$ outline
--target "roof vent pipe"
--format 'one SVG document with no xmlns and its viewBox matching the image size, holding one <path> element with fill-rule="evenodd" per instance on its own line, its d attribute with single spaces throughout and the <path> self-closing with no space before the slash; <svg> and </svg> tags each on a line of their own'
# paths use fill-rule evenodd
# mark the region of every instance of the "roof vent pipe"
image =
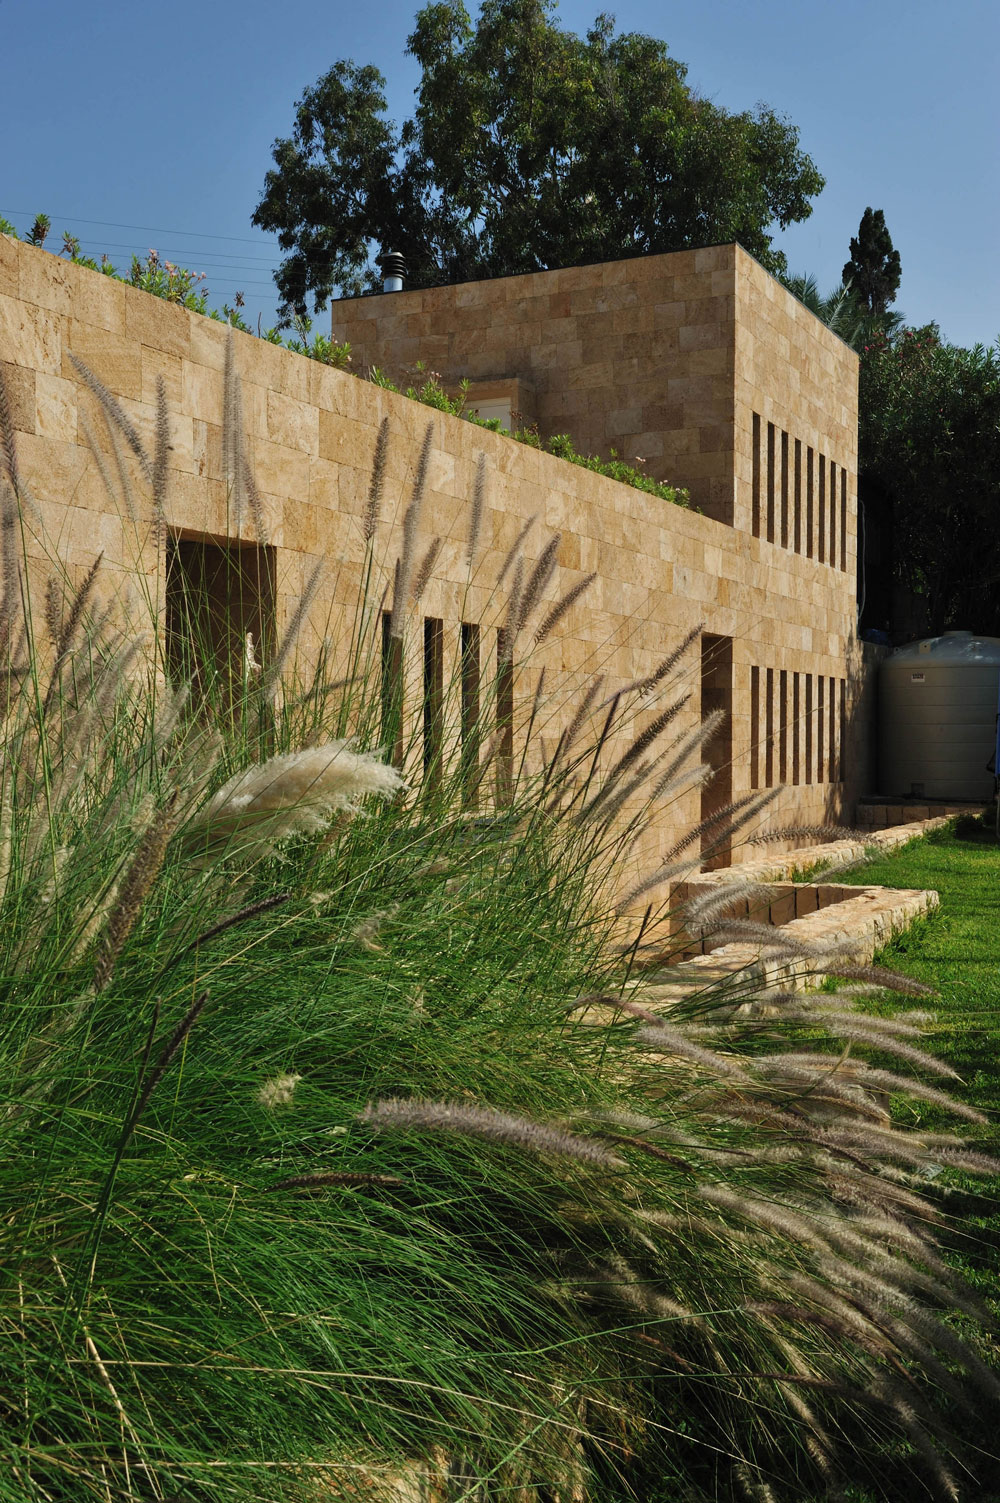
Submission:
<svg viewBox="0 0 1000 1503">
<path fill-rule="evenodd" d="M 400 251 L 388 251 L 383 253 L 377 258 L 383 274 L 383 292 L 387 293 L 402 291 L 406 269 L 404 257 Z"/>
</svg>

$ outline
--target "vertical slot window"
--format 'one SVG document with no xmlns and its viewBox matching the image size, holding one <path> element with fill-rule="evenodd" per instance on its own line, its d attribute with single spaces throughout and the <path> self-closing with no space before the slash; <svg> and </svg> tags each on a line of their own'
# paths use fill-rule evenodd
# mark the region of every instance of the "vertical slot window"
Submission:
<svg viewBox="0 0 1000 1503">
<path fill-rule="evenodd" d="M 806 478 L 806 555 L 810 558 L 814 557 L 815 522 L 814 511 L 814 452 L 812 447 L 807 447 Z"/>
<path fill-rule="evenodd" d="M 799 786 L 801 778 L 801 763 L 800 759 L 801 741 L 801 727 L 800 723 L 801 709 L 801 674 L 795 671 L 792 675 L 792 711 L 791 715 L 792 733 L 792 780 L 793 786 Z"/>
<path fill-rule="evenodd" d="M 471 809 L 478 806 L 480 687 L 480 628 L 478 624 L 463 622 L 461 626 L 461 776 L 464 804 Z"/>
<path fill-rule="evenodd" d="M 424 622 L 423 693 L 423 760 L 425 784 L 432 790 L 439 789 L 441 782 L 443 740 L 443 623 L 440 619 L 426 618 Z"/>
<path fill-rule="evenodd" d="M 829 536 L 828 557 L 831 567 L 837 567 L 837 500 L 837 466 L 831 459 L 830 464 L 829 506 L 828 538 Z"/>
<path fill-rule="evenodd" d="M 397 767 L 403 766 L 402 714 L 403 708 L 403 642 L 401 637 L 394 637 L 391 633 L 392 612 L 382 612 L 381 677 L 381 738 L 383 746 L 389 753 L 392 764 Z"/>
<path fill-rule="evenodd" d="M 837 707 L 835 689 L 836 680 L 832 675 L 828 681 L 828 755 L 827 759 L 828 779 L 831 783 L 839 781 L 839 772 L 836 753 L 837 741 L 836 711 Z"/>
<path fill-rule="evenodd" d="M 846 779 L 846 730 L 847 724 L 846 701 L 846 679 L 842 678 L 839 681 L 839 727 L 838 750 L 838 780 L 843 783 Z"/>
<path fill-rule="evenodd" d="M 825 562 L 826 558 L 826 458 L 821 453 L 818 457 L 817 556 L 819 562 Z"/>
<path fill-rule="evenodd" d="M 513 800 L 513 730 L 514 708 L 514 667 L 511 647 L 505 629 L 499 628 L 496 637 L 497 653 L 496 719 L 497 742 L 496 759 L 496 783 L 498 804 L 507 805 Z"/>
<path fill-rule="evenodd" d="M 788 734 L 789 730 L 788 707 L 788 674 L 786 670 L 780 670 L 779 677 L 778 726 L 779 738 L 778 781 L 783 784 L 787 782 L 788 776 Z"/>
<path fill-rule="evenodd" d="M 752 535 L 759 538 L 761 534 L 761 420 L 759 414 L 752 413 L 752 476 L 751 515 Z"/>
<path fill-rule="evenodd" d="M 802 551 L 802 449 L 801 440 L 795 439 L 794 444 L 793 516 L 793 551 L 799 555 Z"/>
<path fill-rule="evenodd" d="M 847 473 L 841 466 L 840 476 L 840 570 L 846 572 L 847 568 Z"/>
<path fill-rule="evenodd" d="M 733 667 L 732 639 L 705 633 L 702 638 L 701 665 L 701 721 L 716 712 L 723 711 L 722 720 L 703 747 L 703 760 L 713 768 L 713 775 L 701 790 L 701 819 L 703 824 L 718 813 L 719 822 L 702 830 L 701 845 L 706 870 L 729 865 L 732 854 L 731 842 L 726 835 L 727 822 L 720 813 L 732 802 L 732 689 Z"/>
<path fill-rule="evenodd" d="M 775 426 L 770 421 L 767 425 L 766 486 L 766 537 L 768 541 L 773 543 L 775 539 L 775 512 L 776 490 L 775 463 L 776 457 L 775 434 Z"/>
<path fill-rule="evenodd" d="M 781 482 L 780 530 L 781 546 L 785 548 L 789 547 L 789 525 L 790 521 L 789 502 L 789 484 L 790 480 L 789 465 L 789 438 L 787 432 L 781 431 Z"/>
<path fill-rule="evenodd" d="M 816 783 L 823 783 L 825 779 L 825 769 L 824 765 L 825 751 L 825 706 L 824 699 L 825 679 L 823 675 L 818 675 L 816 687 L 817 699 L 816 771 Z"/>
<path fill-rule="evenodd" d="M 769 788 L 774 786 L 774 674 L 773 669 L 767 668 L 765 678 L 765 786 Z"/>
<path fill-rule="evenodd" d="M 805 746 L 804 751 L 805 785 L 813 784 L 813 675 L 805 673 L 804 678 L 805 697 L 804 714 Z"/>
<path fill-rule="evenodd" d="M 755 664 L 750 671 L 750 789 L 758 789 L 760 785 L 760 669 Z"/>
</svg>

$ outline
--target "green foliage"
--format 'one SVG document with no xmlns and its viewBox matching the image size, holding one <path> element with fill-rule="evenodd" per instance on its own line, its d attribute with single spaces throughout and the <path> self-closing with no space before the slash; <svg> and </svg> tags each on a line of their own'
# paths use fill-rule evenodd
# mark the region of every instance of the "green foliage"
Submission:
<svg viewBox="0 0 1000 1503">
<path fill-rule="evenodd" d="M 868 206 L 861 219 L 858 236 L 850 241 L 850 258 L 843 268 L 842 280 L 870 316 L 875 317 L 885 313 L 889 304 L 895 300 L 901 277 L 901 265 L 899 251 L 895 250 L 886 225 L 883 210 L 874 211 Z"/>
<path fill-rule="evenodd" d="M 423 362 L 418 361 L 413 369 L 417 380 L 405 388 L 404 395 L 442 412 L 459 417 L 492 431 L 505 433 L 516 441 L 541 450 L 572 463 L 683 507 L 690 503 L 687 490 L 657 481 L 646 475 L 637 467 L 619 459 L 613 449 L 611 460 L 603 460 L 596 456 L 579 454 L 569 434 L 556 434 L 543 442 L 536 427 L 517 428 L 508 433 L 500 419 L 483 419 L 467 406 L 468 381 L 462 381 L 453 397 L 441 386 L 437 373 L 427 371 Z M 399 387 L 378 367 L 371 367 L 367 379 L 384 389 L 399 391 Z"/>
<path fill-rule="evenodd" d="M 769 269 L 782 271 L 785 258 L 772 247 L 768 229 L 805 219 L 824 180 L 798 143 L 798 131 L 767 108 L 734 114 L 693 93 L 664 42 L 637 33 L 615 34 L 612 18 L 600 15 L 584 39 L 557 26 L 554 0 L 486 0 L 474 24 L 461 0 L 438 0 L 419 11 L 406 48 L 421 67 L 415 114 L 399 128 L 386 118 L 385 79 L 374 67 L 339 61 L 301 95 L 290 137 L 278 139 L 253 223 L 278 233 L 286 256 L 276 276 L 286 318 L 324 304 L 335 288 L 348 295 L 379 286 L 370 244 L 404 252 L 410 286 L 419 287 L 738 240 Z"/>
<path fill-rule="evenodd" d="M 907 592 L 912 603 L 911 630 L 937 632 L 951 626 L 969 626 L 980 632 L 1000 635 L 1000 544 L 995 530 L 1000 494 L 1000 346 L 963 348 L 944 343 L 935 325 L 907 329 L 891 338 L 877 333 L 861 351 L 859 449 L 863 501 L 872 513 L 885 519 L 893 540 L 889 570 L 894 584 Z"/>
<path fill-rule="evenodd" d="M 197 285 L 205 279 L 205 273 L 194 273 L 167 260 L 161 260 L 155 249 L 150 249 L 145 260 L 132 256 L 130 273 L 126 280 L 133 286 L 170 302 L 174 302 L 195 312 L 203 313 L 207 311 L 207 292 Z"/>
<path fill-rule="evenodd" d="M 875 338 L 894 334 L 904 323 L 902 313 L 881 312 L 873 315 L 854 294 L 852 287 L 843 283 L 833 289 L 825 296 L 821 294 L 815 277 L 806 273 L 781 277 L 784 286 L 834 333 L 859 354 L 864 346 Z"/>
<path fill-rule="evenodd" d="M 389 437 L 381 434 L 360 600 L 316 668 L 297 681 L 287 640 L 228 676 L 196 638 L 193 683 L 178 682 L 155 587 L 138 621 L 127 597 L 97 602 L 98 565 L 75 589 L 54 564 L 42 619 L 20 615 L 23 523 L 13 430 L 0 443 L 1 629 L 8 647 L 0 744 L 0 971 L 6 1028 L 0 1032 L 0 1501 L 189 1497 L 193 1503 L 398 1497 L 403 1462 L 450 1470 L 452 1490 L 602 1499 L 726 1500 L 786 1483 L 788 1499 L 827 1496 L 842 1474 L 891 1498 L 913 1489 L 912 1441 L 939 1496 L 951 1496 L 933 1408 L 941 1348 L 962 1395 L 976 1356 L 929 1308 L 974 1307 L 934 1254 L 921 1195 L 934 1153 L 884 1127 L 861 1158 L 854 1139 L 879 1120 L 860 1065 L 813 1016 L 810 1055 L 783 1056 L 785 997 L 694 990 L 643 1031 L 632 968 L 611 904 L 624 852 L 691 779 L 701 749 L 670 722 L 690 669 L 626 690 L 576 718 L 577 740 L 549 734 L 566 712 L 542 699 L 520 708 L 515 745 L 541 749 L 493 780 L 499 670 L 484 673 L 478 715 L 470 726 L 459 655 L 441 694 L 447 729 L 430 758 L 418 715 L 401 738 L 401 782 L 373 752 L 384 734 L 383 585 L 398 591 L 398 642 L 421 630 L 406 563 L 380 556 L 378 514 Z M 524 637 L 547 603 L 518 588 L 486 615 Z M 152 511 L 163 517 L 170 468 L 136 441 L 138 467 L 153 477 Z M 354 800 L 316 802 L 342 757 Z M 125 519 L 146 562 L 157 540 Z M 645 729 L 649 688 L 668 704 Z M 226 413 L 241 406 L 228 361 Z"/>
</svg>

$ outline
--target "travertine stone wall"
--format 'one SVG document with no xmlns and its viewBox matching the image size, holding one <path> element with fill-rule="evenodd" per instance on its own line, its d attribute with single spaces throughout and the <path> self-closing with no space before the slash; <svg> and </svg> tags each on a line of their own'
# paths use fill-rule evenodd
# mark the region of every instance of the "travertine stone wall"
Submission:
<svg viewBox="0 0 1000 1503">
<path fill-rule="evenodd" d="M 550 748 L 594 670 L 606 674 L 602 695 L 652 671 L 683 634 L 697 626 L 733 641 L 733 797 L 766 778 L 768 759 L 763 742 L 770 726 L 772 781 L 782 764 L 791 783 L 794 744 L 797 785 L 782 793 L 770 816 L 780 824 L 843 817 L 846 794 L 838 746 L 852 712 L 854 594 L 851 544 L 846 571 L 705 515 L 679 508 L 246 335 L 234 335 L 249 449 L 260 490 L 268 539 L 276 549 L 279 628 L 295 609 L 316 559 L 326 566 L 303 647 L 314 651 L 318 637 L 346 632 L 365 560 L 362 524 L 377 429 L 384 416 L 392 425 L 384 511 L 378 539 L 374 599 L 391 576 L 420 443 L 431 426 L 430 473 L 419 548 L 442 536 L 441 557 L 415 615 L 442 621 L 446 663 L 455 660 L 462 621 L 482 624 L 486 683 L 505 602 L 492 589 L 507 552 L 529 517 L 538 517 L 523 546 L 530 567 L 554 531 L 561 534 L 556 575 L 546 591 L 543 609 L 591 570 L 598 579 L 551 639 L 532 651 L 529 628 L 515 653 L 515 720 L 524 724 L 542 666 L 547 670 L 540 730 Z M 129 458 L 139 513 L 137 527 L 109 496 L 86 436 L 89 426 L 109 468 L 115 468 L 95 401 L 69 359 L 71 351 L 88 363 L 151 445 L 158 378 L 166 384 L 171 446 L 166 522 L 175 535 L 218 541 L 250 535 L 249 521 L 236 525 L 222 468 L 224 325 L 0 236 L 0 359 L 11 398 L 21 468 L 42 513 L 30 546 L 38 575 L 57 557 L 74 579 L 103 551 L 106 575 L 157 577 L 163 563 L 152 542 L 149 492 Z M 764 378 L 776 334 L 762 321 L 753 343 L 730 342 L 730 386 L 737 352 L 749 393 L 732 402 L 728 443 L 750 400 L 765 421 L 798 422 L 797 437 L 823 388 L 808 362 L 808 339 L 799 339 L 801 413 L 786 394 L 771 408 L 753 381 Z M 635 855 L 648 863 L 699 815 L 699 794 L 689 792 L 669 806 Z M 481 546 L 471 577 L 465 561 L 469 508 L 479 454 L 485 454 L 489 478 Z M 408 700 L 411 716 L 420 716 L 423 631 L 415 618 L 408 639 Z M 680 670 L 691 698 L 676 724 L 681 731 L 698 724 L 702 667 L 696 645 Z M 820 759 L 817 688 L 835 684 L 834 756 L 829 756 L 829 714 Z M 829 377 L 835 416 L 849 435 L 855 392 L 848 381 L 839 389 L 831 355 Z M 758 682 L 756 709 L 751 704 L 752 669 L 774 680 L 770 721 Z M 746 466 L 734 466 L 730 486 L 739 505 L 748 507 Z M 698 433 L 726 429 L 711 419 L 721 401 L 721 380 Z M 658 706 L 634 704 L 632 728 L 644 728 Z M 849 452 L 822 429 L 822 440 L 846 468 Z M 710 274 L 732 282 L 733 252 L 722 266 Z M 646 316 L 623 294 L 618 312 Z M 792 720 L 793 682 L 799 684 L 798 719 Z M 806 680 L 814 686 L 807 726 Z M 423 344 L 409 353 L 437 359 Z M 541 397 L 537 368 L 529 377 Z"/>
<path fill-rule="evenodd" d="M 394 380 L 404 380 L 419 360 L 452 387 L 465 378 L 474 386 L 519 378 L 534 390 L 536 416 L 542 436 L 568 431 L 580 452 L 644 459 L 649 475 L 689 489 L 693 503 L 707 514 L 750 530 L 752 412 L 845 468 L 852 486 L 856 472 L 857 357 L 739 246 L 727 245 L 595 265 L 340 301 L 333 305 L 333 337 L 350 342 L 356 369 L 379 366 Z"/>
</svg>

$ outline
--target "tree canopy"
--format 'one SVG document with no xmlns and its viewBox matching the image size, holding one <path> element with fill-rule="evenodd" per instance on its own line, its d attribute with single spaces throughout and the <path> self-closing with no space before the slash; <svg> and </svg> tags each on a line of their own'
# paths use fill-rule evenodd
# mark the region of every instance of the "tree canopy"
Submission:
<svg viewBox="0 0 1000 1503">
<path fill-rule="evenodd" d="M 858 236 L 850 239 L 850 258 L 843 268 L 842 277 L 844 285 L 850 289 L 852 297 L 874 317 L 882 316 L 894 300 L 901 280 L 901 262 L 899 253 L 894 247 L 885 222 L 884 212 L 867 207 L 861 219 Z"/>
<path fill-rule="evenodd" d="M 872 527 L 888 539 L 881 565 L 882 578 L 872 581 L 884 603 L 879 612 L 904 636 L 966 626 L 977 631 L 1000 635 L 1000 537 L 993 529 L 1000 511 L 1000 346 L 963 348 L 943 342 L 935 325 L 874 336 L 860 352 L 860 492 Z"/>
<path fill-rule="evenodd" d="M 736 114 L 696 95 L 686 82 L 686 69 L 660 40 L 637 33 L 615 34 L 613 18 L 600 15 L 584 39 L 557 26 L 554 0 L 485 0 L 474 24 L 461 0 L 435 0 L 418 13 L 406 48 L 422 68 L 414 115 L 399 127 L 386 116 L 385 80 L 377 68 L 338 61 L 297 101 L 292 136 L 277 140 L 253 224 L 276 233 L 285 256 L 276 277 L 285 317 L 323 306 L 333 291 L 350 294 L 379 287 L 373 256 L 380 249 L 404 252 L 408 286 L 419 287 L 737 240 L 774 273 L 786 269 L 768 231 L 807 218 L 824 179 L 799 145 L 798 129 L 766 107 Z"/>
</svg>

